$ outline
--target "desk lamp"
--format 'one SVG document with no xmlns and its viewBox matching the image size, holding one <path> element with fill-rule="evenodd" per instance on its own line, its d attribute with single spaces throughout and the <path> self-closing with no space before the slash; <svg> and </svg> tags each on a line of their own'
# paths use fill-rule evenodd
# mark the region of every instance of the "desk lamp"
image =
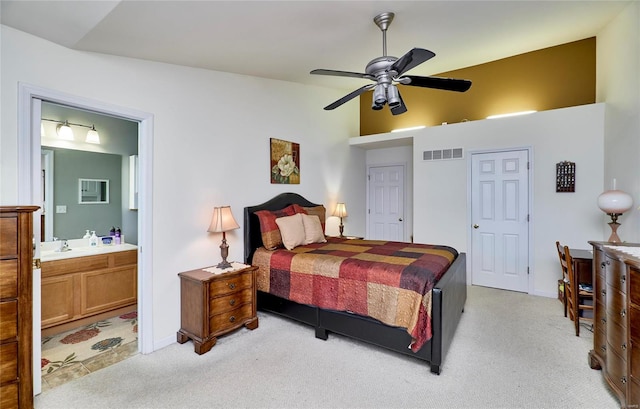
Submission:
<svg viewBox="0 0 640 409">
<path fill-rule="evenodd" d="M 336 216 L 340 218 L 339 231 L 339 237 L 344 237 L 343 232 L 344 231 L 343 218 L 348 216 L 345 203 L 337 203 L 335 210 L 333 214 L 335 216 Z"/>
<path fill-rule="evenodd" d="M 598 205 L 600 209 L 611 217 L 611 222 L 608 223 L 612 231 L 611 235 L 608 240 L 609 242 L 618 243 L 621 241 L 617 234 L 617 230 L 620 224 L 617 221 L 618 217 L 631 208 L 633 204 L 633 198 L 627 193 L 620 190 L 616 190 L 615 184 L 615 180 L 614 178 L 613 186 L 613 190 L 608 190 L 599 195 L 598 200 Z"/>
<path fill-rule="evenodd" d="M 221 269 L 230 268 L 231 264 L 227 261 L 228 253 L 228 245 L 226 239 L 226 232 L 235 229 L 239 228 L 239 227 L 232 214 L 230 206 L 224 206 L 220 207 L 215 207 L 214 209 L 211 223 L 208 229 L 208 232 L 218 233 L 222 232 L 223 236 L 221 245 L 220 245 L 222 261 L 215 267 Z"/>
</svg>

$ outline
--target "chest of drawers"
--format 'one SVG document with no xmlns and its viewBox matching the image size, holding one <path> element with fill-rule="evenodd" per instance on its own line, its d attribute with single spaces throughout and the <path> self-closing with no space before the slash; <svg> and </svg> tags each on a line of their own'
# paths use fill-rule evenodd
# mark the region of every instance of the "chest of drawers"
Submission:
<svg viewBox="0 0 640 409">
<path fill-rule="evenodd" d="M 33 213 L 39 207 L 27 206 L 12 207 L 2 206 L 0 210 L 0 408 L 4 409 L 33 407 L 32 318 L 32 272 L 33 250 L 32 238 L 33 232 Z"/>
<path fill-rule="evenodd" d="M 202 354 L 207 352 L 217 343 L 217 337 L 243 326 L 252 330 L 258 327 L 258 319 L 256 311 L 256 273 L 257 267 L 249 266 L 244 266 L 234 270 L 219 274 L 213 274 L 202 269 L 195 270 L 179 273 L 181 296 L 181 328 L 177 334 L 177 342 L 183 343 L 190 339 L 193 341 L 195 353 Z"/>
<path fill-rule="evenodd" d="M 594 342 L 593 349 L 589 354 L 591 369 L 602 369 L 604 378 L 612 390 L 618 397 L 622 407 L 637 407 L 640 402 L 640 258 L 631 254 L 637 251 L 638 244 L 591 242 L 594 252 L 593 274 L 594 292 Z"/>
</svg>

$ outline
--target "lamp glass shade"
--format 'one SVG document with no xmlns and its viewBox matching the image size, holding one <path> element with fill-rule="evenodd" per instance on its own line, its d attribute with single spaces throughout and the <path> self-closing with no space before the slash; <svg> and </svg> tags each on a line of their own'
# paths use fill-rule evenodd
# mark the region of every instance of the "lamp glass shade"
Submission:
<svg viewBox="0 0 640 409">
<path fill-rule="evenodd" d="M 211 223 L 208 229 L 208 232 L 224 232 L 239 228 L 239 226 L 233 216 L 230 206 L 223 206 L 221 207 L 215 207 L 214 209 Z"/>
<path fill-rule="evenodd" d="M 64 124 L 58 124 L 56 128 L 56 131 L 60 138 L 64 140 L 73 140 L 74 136 L 73 131 L 66 121 Z"/>
<path fill-rule="evenodd" d="M 335 210 L 333 214 L 334 216 L 341 217 L 346 217 L 348 216 L 346 207 L 345 203 L 337 203 Z"/>
<path fill-rule="evenodd" d="M 94 125 L 87 133 L 85 142 L 86 141 L 87 143 L 100 144 L 100 138 L 98 133 Z"/>
<path fill-rule="evenodd" d="M 633 205 L 633 198 L 627 193 L 620 190 L 608 190 L 599 195 L 597 202 L 599 207 L 604 213 L 611 214 L 622 214 L 629 210 Z"/>
</svg>

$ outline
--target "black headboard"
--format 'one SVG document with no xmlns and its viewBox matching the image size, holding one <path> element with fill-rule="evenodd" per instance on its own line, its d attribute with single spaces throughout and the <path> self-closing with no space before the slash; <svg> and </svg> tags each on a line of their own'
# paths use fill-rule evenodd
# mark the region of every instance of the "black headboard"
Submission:
<svg viewBox="0 0 640 409">
<path fill-rule="evenodd" d="M 244 255 L 246 264 L 251 264 L 252 257 L 255 250 L 263 245 L 262 241 L 259 218 L 253 213 L 260 210 L 269 210 L 273 211 L 282 209 L 292 204 L 297 204 L 306 207 L 310 207 L 319 206 L 319 204 L 312 203 L 300 195 L 295 193 L 282 193 L 261 204 L 244 208 L 244 244 L 245 248 Z"/>
</svg>

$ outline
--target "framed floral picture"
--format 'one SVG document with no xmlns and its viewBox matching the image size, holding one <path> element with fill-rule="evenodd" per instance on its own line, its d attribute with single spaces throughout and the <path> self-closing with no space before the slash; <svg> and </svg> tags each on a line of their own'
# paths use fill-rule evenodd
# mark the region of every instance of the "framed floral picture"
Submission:
<svg viewBox="0 0 640 409">
<path fill-rule="evenodd" d="M 270 140 L 270 178 L 272 184 L 300 184 L 300 144 L 273 138 L 272 138 Z"/>
</svg>

